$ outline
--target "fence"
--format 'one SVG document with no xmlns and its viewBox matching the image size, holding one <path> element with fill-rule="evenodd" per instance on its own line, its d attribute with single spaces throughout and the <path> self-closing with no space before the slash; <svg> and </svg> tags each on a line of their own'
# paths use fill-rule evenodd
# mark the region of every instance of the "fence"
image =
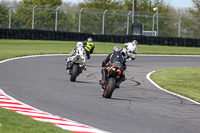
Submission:
<svg viewBox="0 0 200 133">
<path fill-rule="evenodd" d="M 15 7 L 11 6 L 0 6 L 0 28 L 19 29 L 34 29 L 56 31 L 63 31 L 76 32 L 97 34 L 118 35 L 131 35 L 132 12 L 130 11 L 113 11 L 109 10 L 87 9 L 73 9 L 68 10 L 63 6 L 56 7 L 52 7 L 46 6 L 40 7 L 36 5 L 24 7 L 19 6 Z M 171 14 L 161 14 L 157 15 L 158 13 L 147 13 L 135 12 L 135 19 L 136 23 L 144 24 L 144 31 L 156 31 L 159 36 L 166 37 L 172 37 L 195 38 L 200 38 L 200 31 L 198 30 L 200 27 L 200 22 L 198 18 L 189 18 L 184 15 L 180 16 L 175 16 Z"/>
</svg>

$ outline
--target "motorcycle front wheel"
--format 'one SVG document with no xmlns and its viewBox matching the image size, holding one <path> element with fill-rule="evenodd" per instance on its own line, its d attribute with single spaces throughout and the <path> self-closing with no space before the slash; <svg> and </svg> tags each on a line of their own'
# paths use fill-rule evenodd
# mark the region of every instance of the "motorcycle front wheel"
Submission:
<svg viewBox="0 0 200 133">
<path fill-rule="evenodd" d="M 111 78 L 110 76 L 108 85 L 106 85 L 106 89 L 105 89 L 103 97 L 107 98 L 111 98 L 114 90 L 116 87 L 116 79 L 112 77 Z"/>
<path fill-rule="evenodd" d="M 76 80 L 76 79 L 78 72 L 79 66 L 77 64 L 73 64 L 71 75 L 71 76 L 70 80 L 73 82 L 77 81 Z"/>
</svg>

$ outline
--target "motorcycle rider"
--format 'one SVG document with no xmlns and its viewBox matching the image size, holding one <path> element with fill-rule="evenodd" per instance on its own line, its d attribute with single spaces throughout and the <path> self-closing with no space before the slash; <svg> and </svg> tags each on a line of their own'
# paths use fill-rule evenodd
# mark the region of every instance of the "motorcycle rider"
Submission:
<svg viewBox="0 0 200 133">
<path fill-rule="evenodd" d="M 103 60 L 102 64 L 103 65 L 101 66 L 105 68 L 102 68 L 101 72 L 102 74 L 102 81 L 101 79 L 99 83 L 102 85 L 105 85 L 106 77 L 108 72 L 108 68 L 112 66 L 113 65 L 115 65 L 115 63 L 120 63 L 121 68 L 120 66 L 120 68 L 122 72 L 119 79 L 117 80 L 116 84 L 116 88 L 119 88 L 119 86 L 125 79 L 124 71 L 126 70 L 126 61 L 124 57 L 125 55 L 122 50 L 120 46 L 114 46 L 113 51 L 113 53 L 111 53 L 106 57 L 107 58 Z M 108 64 L 108 66 L 105 65 Z"/>
<path fill-rule="evenodd" d="M 138 44 L 137 40 L 133 40 L 132 42 L 124 43 L 124 46 L 127 48 L 123 48 L 123 52 L 125 53 L 125 57 L 127 61 L 134 60 L 135 60 L 137 53 L 137 44 Z"/>
<path fill-rule="evenodd" d="M 70 54 L 69 54 L 67 59 L 66 60 L 66 70 L 69 70 L 73 64 L 73 62 L 68 58 L 74 56 L 79 52 L 78 49 L 79 48 L 80 48 L 84 51 L 82 52 L 85 52 L 85 49 L 83 47 L 83 43 L 81 42 L 77 42 L 76 47 L 77 48 L 74 48 Z M 82 66 L 84 67 L 84 70 L 86 70 L 86 65 Z"/>
<path fill-rule="evenodd" d="M 86 40 L 85 41 L 83 44 L 83 48 L 84 47 L 86 51 L 87 59 L 90 59 L 90 54 L 92 54 L 95 47 L 94 42 L 93 44 L 93 39 L 90 37 Z"/>
</svg>

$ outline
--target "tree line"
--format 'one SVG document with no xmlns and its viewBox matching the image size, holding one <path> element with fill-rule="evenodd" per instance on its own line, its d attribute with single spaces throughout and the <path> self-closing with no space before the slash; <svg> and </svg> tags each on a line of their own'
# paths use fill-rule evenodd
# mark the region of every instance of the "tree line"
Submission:
<svg viewBox="0 0 200 133">
<path fill-rule="evenodd" d="M 9 19 L 11 19 L 11 27 L 15 29 L 32 29 L 32 24 L 33 6 L 38 5 L 34 11 L 35 15 L 34 16 L 35 20 L 34 25 L 35 29 L 51 30 L 55 30 L 56 9 L 60 8 L 57 11 L 57 30 L 61 31 L 65 31 L 78 32 L 80 27 L 80 32 L 100 34 L 102 33 L 102 28 L 103 14 L 105 13 L 104 27 L 105 31 L 104 33 L 107 34 L 123 35 L 127 34 L 127 26 L 130 35 L 131 31 L 132 16 L 128 14 L 132 14 L 132 4 L 133 0 L 84 0 L 84 2 L 78 4 L 66 3 L 62 2 L 62 0 L 24 0 L 12 3 L 1 1 L 0 6 L 0 28 L 8 28 L 9 24 Z M 185 37 L 200 38 L 200 31 L 198 30 L 200 27 L 199 18 L 200 20 L 200 0 L 192 0 L 194 7 L 186 9 L 176 9 L 168 4 L 163 0 L 137 0 L 136 5 L 135 19 L 135 23 L 139 23 L 144 25 L 144 31 L 152 31 L 153 25 L 153 16 L 155 16 L 154 30 L 157 31 L 156 27 L 157 23 L 156 18 L 156 13 L 153 8 L 157 7 L 159 12 L 159 24 L 158 22 L 159 30 L 159 36 L 168 36 L 177 37 L 179 31 L 181 36 L 181 37 Z M 81 9 L 83 9 L 81 13 L 81 28 L 79 24 L 80 13 Z M 11 10 L 12 17 L 9 18 Z M 11 5 L 13 6 L 11 9 Z M 127 20 L 129 17 L 129 21 Z"/>
</svg>

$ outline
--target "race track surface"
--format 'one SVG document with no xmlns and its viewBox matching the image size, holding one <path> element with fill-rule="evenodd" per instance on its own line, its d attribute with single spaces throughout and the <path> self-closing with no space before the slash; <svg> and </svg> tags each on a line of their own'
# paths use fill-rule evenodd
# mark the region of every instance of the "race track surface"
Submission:
<svg viewBox="0 0 200 133">
<path fill-rule="evenodd" d="M 10 61 L 0 64 L 0 88 L 8 94 L 16 99 L 41 110 L 97 128 L 110 132 L 117 133 L 200 133 L 200 106 L 191 102 L 164 92 L 158 89 L 154 86 L 146 79 L 146 75 L 151 71 L 165 68 L 188 67 L 200 67 L 200 57 L 170 56 L 137 56 L 135 61 L 128 62 L 127 65 L 126 76 L 127 80 L 121 84 L 121 87 L 114 92 L 112 99 L 106 99 L 101 97 L 101 88 L 97 81 L 101 78 L 101 63 L 105 56 L 92 55 L 90 60 L 87 61 L 87 70 L 82 73 L 77 79 L 77 82 L 70 82 L 70 77 L 65 71 L 65 61 L 66 55 L 62 55 L 58 56 L 46 56 L 29 58 Z"/>
</svg>

